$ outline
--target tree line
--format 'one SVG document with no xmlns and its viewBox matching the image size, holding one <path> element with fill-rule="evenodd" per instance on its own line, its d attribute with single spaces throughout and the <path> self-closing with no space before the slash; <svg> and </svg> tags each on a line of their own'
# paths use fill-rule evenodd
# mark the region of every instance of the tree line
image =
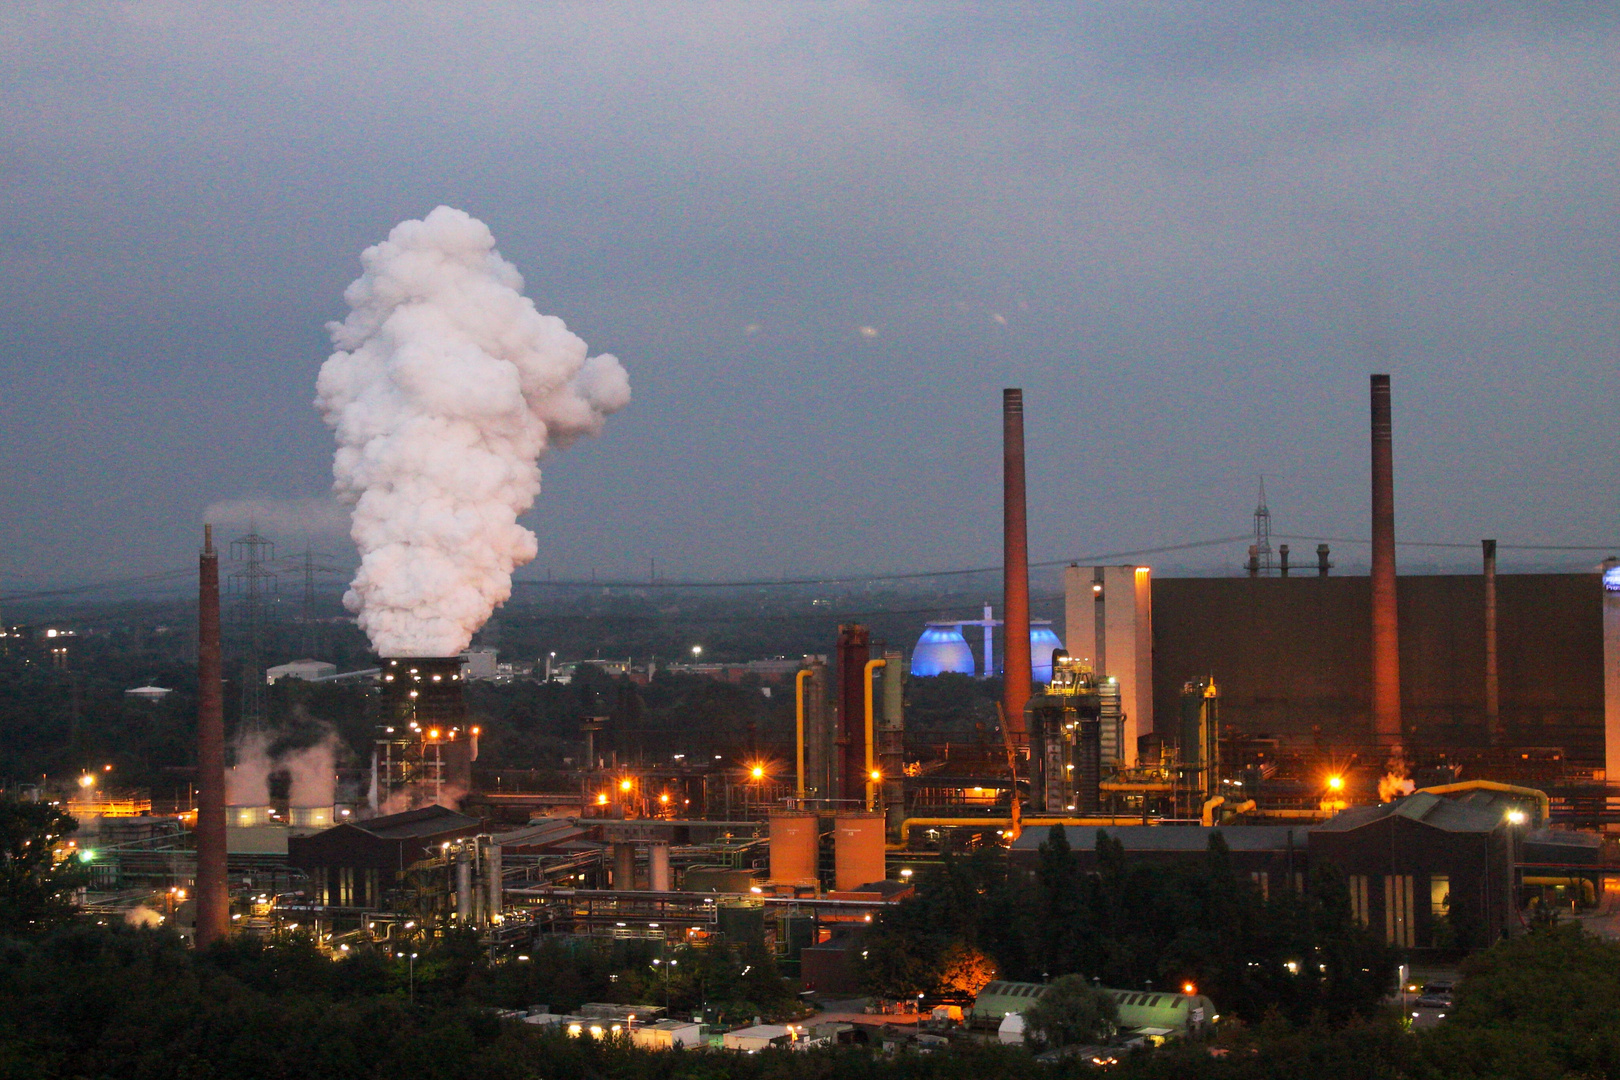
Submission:
<svg viewBox="0 0 1620 1080">
<path fill-rule="evenodd" d="M 1335 1021 L 1376 1013 L 1395 976 L 1396 954 L 1354 919 L 1344 881 L 1329 866 L 1314 867 L 1302 892 L 1283 887 L 1264 895 L 1257 884 L 1235 871 L 1230 851 L 1217 830 L 1200 862 L 1166 864 L 1127 859 L 1121 843 L 1101 829 L 1096 835 L 1096 870 L 1087 874 L 1060 824 L 1040 846 L 1036 868 L 1029 875 L 1010 867 L 1005 850 L 991 844 L 970 855 L 950 858 L 922 878 L 913 896 L 880 916 L 864 945 L 864 976 L 872 992 L 896 998 L 923 994 L 970 997 L 989 976 L 1040 983 L 1074 973 L 1113 988 L 1176 991 L 1188 984 L 1214 1000 L 1219 1011 L 1255 1022 L 1273 1011 L 1297 1023 L 1319 1015 Z"/>
</svg>

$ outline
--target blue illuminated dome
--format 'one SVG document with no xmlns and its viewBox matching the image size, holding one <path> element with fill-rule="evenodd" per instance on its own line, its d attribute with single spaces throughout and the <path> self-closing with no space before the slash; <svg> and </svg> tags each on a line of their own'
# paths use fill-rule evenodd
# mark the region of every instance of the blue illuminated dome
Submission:
<svg viewBox="0 0 1620 1080">
<path fill-rule="evenodd" d="M 1036 625 L 1031 627 L 1030 636 L 1031 648 L 1032 678 L 1037 683 L 1049 683 L 1052 678 L 1054 650 L 1060 650 L 1064 647 L 1062 642 L 1050 627 Z"/>
<path fill-rule="evenodd" d="M 952 624 L 926 626 L 913 652 L 910 671 L 913 676 L 934 676 L 947 673 L 973 675 L 975 671 L 975 660 L 959 626 Z M 1051 661 L 1048 657 L 1048 673 Z"/>
</svg>

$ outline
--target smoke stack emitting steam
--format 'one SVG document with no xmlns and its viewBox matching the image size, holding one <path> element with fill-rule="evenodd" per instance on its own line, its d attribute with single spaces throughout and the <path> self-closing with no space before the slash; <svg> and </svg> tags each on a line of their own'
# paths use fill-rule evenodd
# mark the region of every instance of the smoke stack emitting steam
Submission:
<svg viewBox="0 0 1620 1080">
<path fill-rule="evenodd" d="M 537 556 L 536 537 L 516 519 L 532 506 L 542 484 L 538 460 L 547 450 L 599 432 L 605 418 L 631 400 L 627 374 L 614 355 L 587 356 L 587 345 L 554 316 L 542 315 L 522 293 L 523 277 L 497 253 L 488 226 L 457 209 L 440 205 L 423 219 L 403 222 L 361 256 L 364 272 L 345 291 L 350 317 L 327 327 L 337 349 L 321 368 L 316 406 L 336 432 L 335 492 L 353 506 L 352 533 L 362 561 L 344 601 L 381 656 L 455 656 L 510 592 L 512 571 Z"/>
</svg>

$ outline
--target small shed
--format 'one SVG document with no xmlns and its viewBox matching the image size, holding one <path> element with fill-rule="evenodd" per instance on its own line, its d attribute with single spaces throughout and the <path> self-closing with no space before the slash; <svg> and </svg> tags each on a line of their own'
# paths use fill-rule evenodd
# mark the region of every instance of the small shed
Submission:
<svg viewBox="0 0 1620 1080">
<path fill-rule="evenodd" d="M 647 1049 L 677 1049 L 702 1046 L 704 1042 L 703 1028 L 700 1024 L 674 1020 L 663 1020 L 652 1024 L 635 1026 L 628 1031 L 634 1045 Z"/>
<path fill-rule="evenodd" d="M 722 1038 L 722 1048 L 748 1053 L 756 1053 L 774 1046 L 786 1045 L 794 1042 L 798 1035 L 798 1029 L 791 1026 L 760 1024 L 725 1033 Z"/>
</svg>

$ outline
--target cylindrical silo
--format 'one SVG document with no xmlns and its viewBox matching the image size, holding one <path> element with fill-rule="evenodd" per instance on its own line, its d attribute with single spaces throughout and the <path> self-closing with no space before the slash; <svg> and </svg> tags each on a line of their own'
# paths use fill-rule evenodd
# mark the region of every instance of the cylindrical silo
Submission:
<svg viewBox="0 0 1620 1080">
<path fill-rule="evenodd" d="M 811 812 L 788 812 L 772 813 L 769 824 L 769 839 L 770 879 L 774 884 L 815 886 L 818 882 L 819 827 L 817 814 Z"/>
<path fill-rule="evenodd" d="M 852 891 L 865 884 L 886 879 L 884 821 L 882 813 L 845 813 L 836 816 L 834 844 L 835 864 L 835 889 L 839 891 Z"/>
</svg>

